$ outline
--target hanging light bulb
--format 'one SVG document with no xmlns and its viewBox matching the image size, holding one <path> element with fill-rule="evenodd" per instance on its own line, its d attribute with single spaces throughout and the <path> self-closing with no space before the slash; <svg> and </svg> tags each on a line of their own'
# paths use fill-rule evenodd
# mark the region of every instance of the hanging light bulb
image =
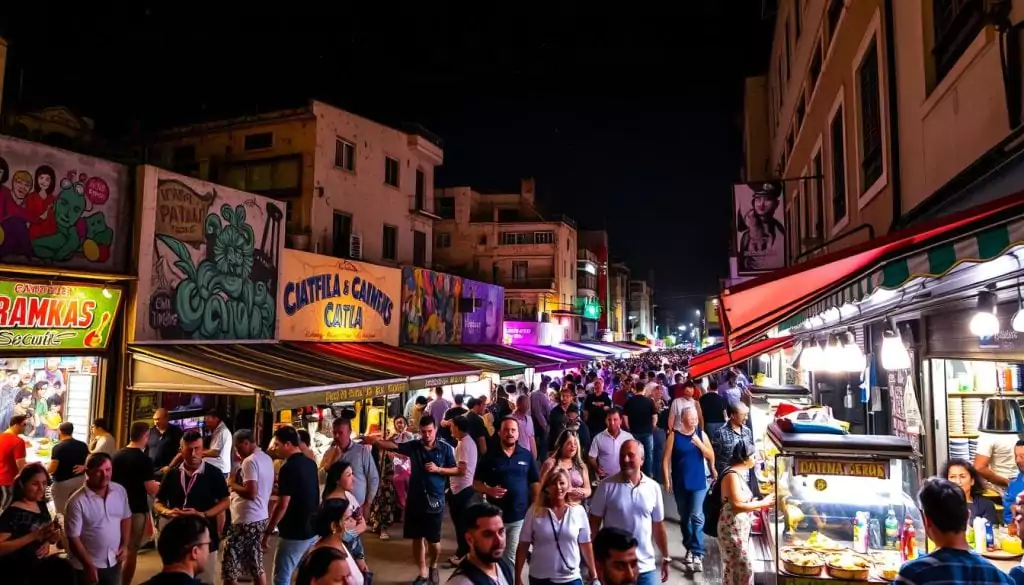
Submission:
<svg viewBox="0 0 1024 585">
<path fill-rule="evenodd" d="M 999 323 L 996 313 L 996 302 L 997 298 L 995 293 L 987 290 L 979 292 L 977 304 L 977 310 L 970 323 L 969 327 L 972 334 L 978 337 L 991 337 L 996 335 L 999 331 Z"/>
<path fill-rule="evenodd" d="M 823 360 L 824 369 L 833 372 L 838 372 L 845 371 L 843 360 L 846 355 L 837 335 L 829 335 L 827 345 L 824 351 Z"/>
<path fill-rule="evenodd" d="M 844 398 L 844 408 L 848 410 L 854 408 L 854 402 L 852 390 L 851 386 L 848 383 L 846 387 L 846 392 Z"/>
<path fill-rule="evenodd" d="M 862 373 L 866 368 L 866 358 L 857 343 L 855 337 L 852 332 L 847 332 L 845 344 L 843 346 L 843 352 L 842 369 L 847 372 L 854 373 Z"/>
<path fill-rule="evenodd" d="M 887 370 L 909 369 L 911 365 L 909 353 L 899 333 L 890 330 L 885 332 L 881 350 L 881 360 L 883 368 Z"/>
<path fill-rule="evenodd" d="M 767 354 L 761 354 L 759 357 L 760 362 L 765 363 L 765 364 L 769 362 L 770 362 L 771 357 Z"/>
<path fill-rule="evenodd" d="M 820 370 L 822 366 L 823 358 L 823 353 L 821 347 L 816 339 L 811 339 L 805 343 L 799 358 L 800 366 L 804 371 L 813 372 Z"/>
</svg>

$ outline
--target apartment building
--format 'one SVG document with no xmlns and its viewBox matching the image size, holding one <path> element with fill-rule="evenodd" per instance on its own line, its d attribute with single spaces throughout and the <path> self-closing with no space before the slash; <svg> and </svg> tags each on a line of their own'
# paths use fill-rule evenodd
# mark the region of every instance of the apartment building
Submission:
<svg viewBox="0 0 1024 585">
<path fill-rule="evenodd" d="M 581 317 L 581 328 L 580 333 L 581 339 L 593 340 L 599 339 L 599 325 L 603 312 L 603 307 L 599 294 L 600 288 L 598 278 L 600 262 L 596 253 L 582 247 L 577 250 L 576 283 L 577 283 L 575 309 Z"/>
<path fill-rule="evenodd" d="M 523 179 L 519 193 L 485 193 L 467 186 L 439 189 L 435 193 L 435 212 L 438 218 L 434 225 L 433 257 L 436 268 L 478 280 L 497 284 L 505 287 L 505 319 L 512 321 L 558 321 L 567 327 L 567 335 L 579 334 L 581 313 L 576 311 L 577 233 L 575 223 L 568 217 L 546 215 L 538 210 L 535 199 L 536 191 L 533 179 Z"/>
<path fill-rule="evenodd" d="M 629 280 L 629 289 L 628 327 L 631 333 L 631 338 L 635 340 L 638 335 L 651 339 L 655 337 L 653 292 L 646 280 Z"/>
<path fill-rule="evenodd" d="M 593 254 L 596 265 L 596 299 L 601 309 L 597 319 L 597 337 L 605 338 L 610 328 L 609 319 L 610 314 L 609 267 L 609 237 L 606 230 L 580 230 L 578 234 L 581 250 L 586 250 Z"/>
<path fill-rule="evenodd" d="M 743 178 L 747 181 L 781 180 L 784 185 L 788 264 L 795 264 L 824 253 L 840 250 L 925 218 L 944 214 L 1024 189 L 1024 163 L 1021 117 L 1024 0 L 919 0 L 779 0 L 769 69 L 766 75 L 745 81 Z"/>
<path fill-rule="evenodd" d="M 608 314 L 609 336 L 611 341 L 627 341 L 632 339 L 629 334 L 628 319 L 630 269 L 623 263 L 611 263 L 609 270 L 609 307 Z"/>
<path fill-rule="evenodd" d="M 180 173 L 283 201 L 287 204 L 287 233 L 289 247 L 388 265 L 430 266 L 433 234 L 433 180 L 435 168 L 443 163 L 442 141 L 418 126 L 399 130 L 318 101 L 312 101 L 305 107 L 234 119 L 175 128 L 160 133 L 150 151 L 152 163 Z"/>
</svg>

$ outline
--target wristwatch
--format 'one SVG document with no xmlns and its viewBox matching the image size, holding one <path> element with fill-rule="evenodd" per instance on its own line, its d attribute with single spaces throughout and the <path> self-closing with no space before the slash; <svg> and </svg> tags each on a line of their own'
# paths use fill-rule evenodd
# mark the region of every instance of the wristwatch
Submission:
<svg viewBox="0 0 1024 585">
<path fill-rule="evenodd" d="M 673 559 L 670 557 L 666 556 L 662 558 L 662 563 L 664 564 L 671 563 Z"/>
</svg>

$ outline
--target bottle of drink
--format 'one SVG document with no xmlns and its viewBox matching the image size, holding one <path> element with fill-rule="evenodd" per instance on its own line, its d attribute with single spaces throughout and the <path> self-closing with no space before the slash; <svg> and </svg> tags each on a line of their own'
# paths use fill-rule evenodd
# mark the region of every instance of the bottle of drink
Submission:
<svg viewBox="0 0 1024 585">
<path fill-rule="evenodd" d="M 877 517 L 871 517 L 869 523 L 869 543 L 871 549 L 882 549 L 884 546 L 883 538 L 879 520 Z"/>
<path fill-rule="evenodd" d="M 900 551 L 902 561 L 905 562 L 917 558 L 916 532 L 911 517 L 907 516 L 905 520 L 901 541 Z"/>
<path fill-rule="evenodd" d="M 869 534 L 869 527 L 866 512 L 857 512 L 855 522 L 854 536 L 853 545 L 854 551 L 863 554 L 868 552 Z"/>
<path fill-rule="evenodd" d="M 884 521 L 885 533 L 885 547 L 894 550 L 898 548 L 899 544 L 899 524 L 894 509 L 890 506 L 887 516 Z"/>
</svg>

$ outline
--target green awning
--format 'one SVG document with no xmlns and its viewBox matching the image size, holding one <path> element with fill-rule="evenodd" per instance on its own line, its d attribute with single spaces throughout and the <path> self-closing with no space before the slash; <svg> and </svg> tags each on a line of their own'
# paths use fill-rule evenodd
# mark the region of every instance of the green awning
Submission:
<svg viewBox="0 0 1024 585">
<path fill-rule="evenodd" d="M 403 345 L 402 349 L 459 362 L 483 371 L 495 373 L 502 377 L 524 374 L 527 366 L 520 362 L 500 358 L 480 353 L 472 352 L 452 346 L 425 346 Z"/>
</svg>

